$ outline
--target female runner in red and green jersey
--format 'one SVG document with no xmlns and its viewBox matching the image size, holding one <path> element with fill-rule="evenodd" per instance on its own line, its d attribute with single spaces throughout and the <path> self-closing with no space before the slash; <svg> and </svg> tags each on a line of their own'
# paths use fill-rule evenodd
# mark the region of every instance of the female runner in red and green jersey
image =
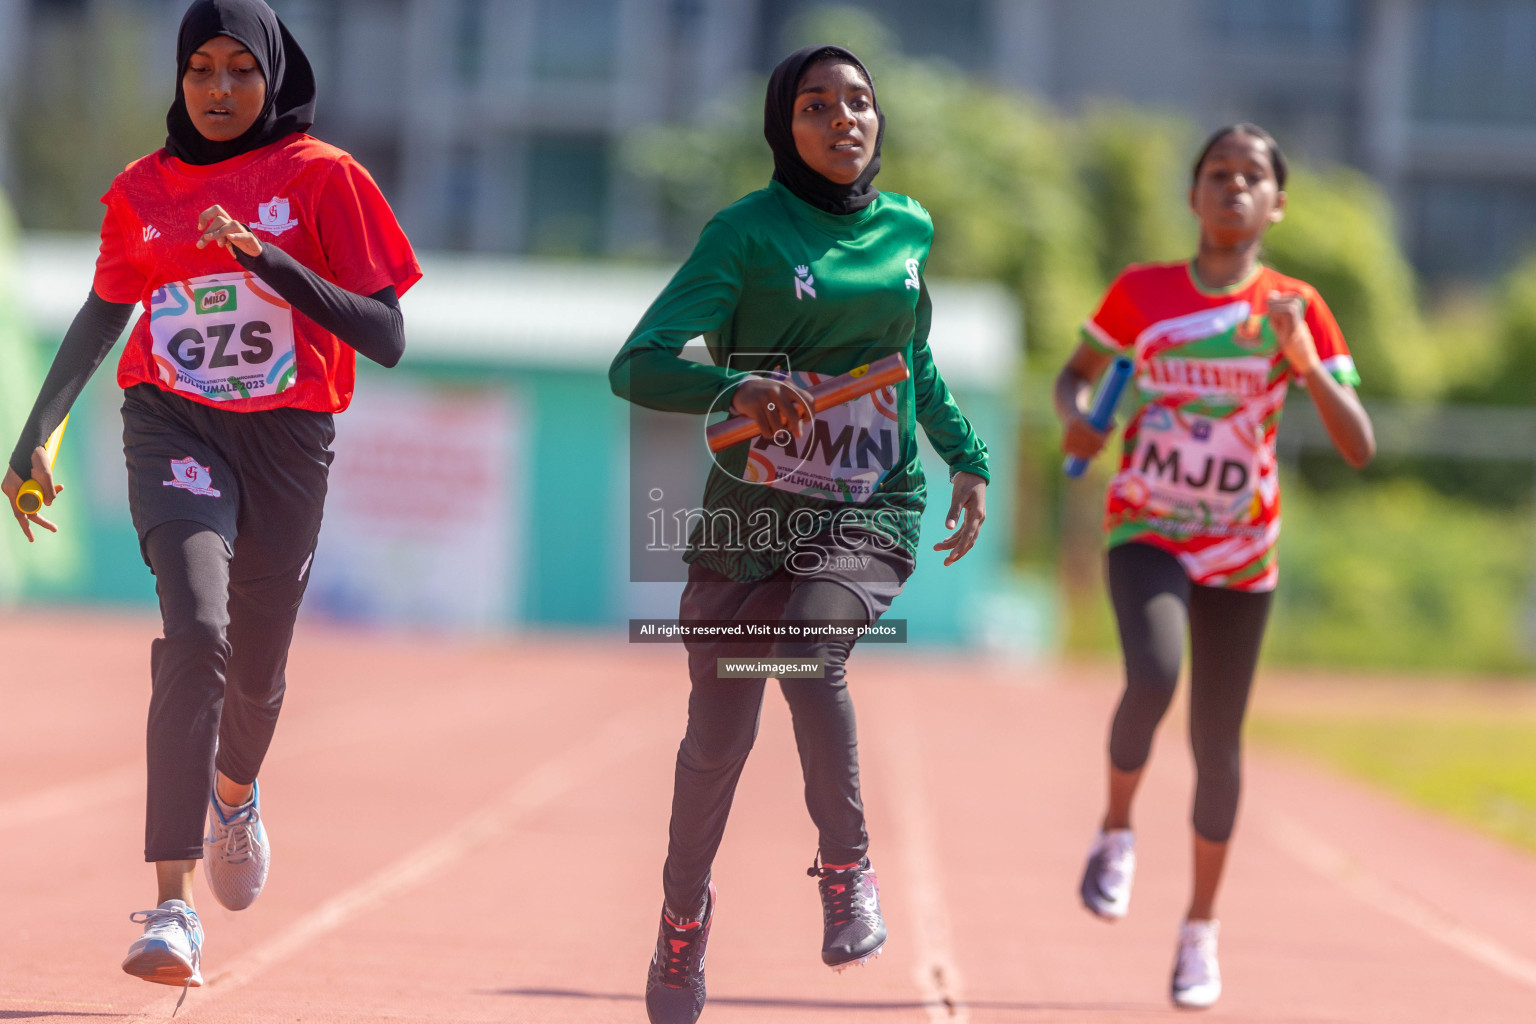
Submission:
<svg viewBox="0 0 1536 1024">
<path fill-rule="evenodd" d="M 1127 684 L 1111 728 L 1108 808 L 1082 880 L 1081 896 L 1089 910 L 1111 920 L 1126 914 L 1135 862 L 1130 810 L 1157 725 L 1172 700 L 1187 632 L 1191 648 L 1191 737 L 1198 777 L 1193 809 L 1195 888 L 1181 935 L 1171 989 L 1176 1005 L 1209 1007 L 1220 994 L 1214 905 L 1239 800 L 1241 726 L 1277 575 L 1280 499 L 1274 442 L 1285 399 L 1293 382 L 1308 392 L 1338 452 L 1357 469 L 1375 453 L 1371 424 L 1353 389 L 1359 379 L 1341 331 L 1317 290 L 1259 263 L 1264 231 L 1284 217 L 1286 163 L 1272 137 L 1254 125 L 1240 124 L 1216 132 L 1196 161 L 1188 202 L 1200 225 L 1199 250 L 1193 261 L 1130 266 L 1113 282 L 1056 382 L 1054 396 L 1068 454 L 1092 459 L 1107 441 L 1085 416 L 1092 384 L 1116 356 L 1134 359 L 1134 412 L 1126 430 L 1121 465 L 1109 488 L 1106 519 L 1109 587 L 1124 651 Z"/>
</svg>

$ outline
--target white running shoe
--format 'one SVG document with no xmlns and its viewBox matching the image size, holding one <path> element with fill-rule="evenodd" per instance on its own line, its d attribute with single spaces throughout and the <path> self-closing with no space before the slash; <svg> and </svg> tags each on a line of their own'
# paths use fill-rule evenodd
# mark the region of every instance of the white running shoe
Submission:
<svg viewBox="0 0 1536 1024">
<path fill-rule="evenodd" d="M 229 910 L 244 910 L 260 895 L 268 876 L 271 852 L 269 839 L 260 815 L 259 784 L 255 784 L 250 802 L 226 817 L 215 794 L 210 795 L 209 831 L 204 840 L 205 867 L 209 886 L 219 903 Z"/>
<path fill-rule="evenodd" d="M 124 972 L 150 982 L 179 986 L 186 988 L 202 985 L 200 962 L 203 934 L 198 915 L 182 900 L 167 900 L 156 909 L 132 913 L 129 920 L 145 925 L 144 934 L 132 943 L 122 966 Z"/>
<path fill-rule="evenodd" d="M 1092 846 L 1080 887 L 1081 899 L 1086 908 L 1099 917 L 1111 920 L 1123 918 L 1127 914 L 1136 865 L 1134 833 L 1129 829 L 1099 831 Z"/>
<path fill-rule="evenodd" d="M 1217 956 L 1218 920 L 1186 921 L 1181 927 L 1171 990 L 1173 1004 L 1181 1008 L 1204 1009 L 1214 1005 L 1220 996 L 1222 987 Z"/>
</svg>

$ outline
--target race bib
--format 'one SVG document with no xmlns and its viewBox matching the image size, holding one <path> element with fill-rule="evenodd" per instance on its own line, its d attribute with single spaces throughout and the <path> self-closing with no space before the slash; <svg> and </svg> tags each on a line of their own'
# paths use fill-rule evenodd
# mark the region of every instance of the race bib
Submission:
<svg viewBox="0 0 1536 1024">
<path fill-rule="evenodd" d="M 783 446 L 760 437 L 752 443 L 743 477 L 748 481 L 819 498 L 857 504 L 866 503 L 900 456 L 894 387 L 888 386 L 853 401 L 819 412 L 798 438 L 789 437 Z M 826 379 L 828 375 L 795 373 L 792 382 L 804 390 Z"/>
<path fill-rule="evenodd" d="M 291 306 L 248 271 L 169 282 L 155 292 L 150 302 L 150 327 L 154 363 L 162 383 L 173 390 L 221 401 L 247 399 L 279 394 L 291 387 L 296 379 L 295 349 Z"/>
<path fill-rule="evenodd" d="M 1240 416 L 1215 418 L 1187 415 L 1159 405 L 1148 408 L 1139 422 L 1133 461 L 1114 483 L 1123 499 L 1146 516 L 1203 524 L 1239 525 L 1252 522 L 1259 513 L 1259 489 L 1269 455 L 1259 430 Z"/>
</svg>

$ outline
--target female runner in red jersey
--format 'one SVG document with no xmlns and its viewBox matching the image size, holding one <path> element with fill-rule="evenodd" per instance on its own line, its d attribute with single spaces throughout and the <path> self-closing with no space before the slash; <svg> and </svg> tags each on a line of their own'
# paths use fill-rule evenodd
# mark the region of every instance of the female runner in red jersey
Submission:
<svg viewBox="0 0 1536 1024">
<path fill-rule="evenodd" d="M 1187 632 L 1191 647 L 1190 733 L 1198 773 L 1194 805 L 1194 892 L 1180 936 L 1171 995 L 1183 1007 L 1209 1007 L 1220 995 L 1214 905 L 1239 801 L 1241 726 L 1277 575 L 1275 544 L 1281 527 L 1274 438 L 1289 384 L 1305 386 L 1338 452 L 1357 469 L 1375 454 L 1371 424 L 1353 390 L 1359 379 L 1338 325 L 1317 291 L 1258 262 L 1263 234 L 1285 214 L 1286 161 L 1272 138 L 1256 126 L 1241 123 L 1213 134 L 1195 164 L 1189 203 L 1200 225 L 1199 252 L 1191 262 L 1130 266 L 1114 281 L 1057 381 L 1054 396 L 1068 454 L 1091 459 L 1106 443 L 1085 414 L 1092 384 L 1116 355 L 1134 358 L 1136 411 L 1126 430 L 1122 463 L 1108 493 L 1108 580 L 1124 652 L 1127 684 L 1110 729 L 1108 806 L 1080 887 L 1086 908 L 1108 920 L 1125 916 L 1135 865 L 1130 809 L 1157 727 L 1174 693 Z"/>
<path fill-rule="evenodd" d="M 68 331 L 14 452 L 2 487 L 10 502 L 29 475 L 39 483 L 50 506 L 57 495 L 42 448 L 137 307 L 143 308 L 119 365 L 131 510 L 144 558 L 154 573 L 165 631 L 151 648 L 146 859 L 157 866 L 158 907 L 132 915 L 146 926 L 121 966 L 131 975 L 185 988 L 200 984 L 202 929 L 193 905 L 192 880 L 196 860 L 206 858 L 209 885 L 223 906 L 241 910 L 257 898 L 272 856 L 255 783 L 284 698 L 287 651 L 320 528 L 333 436 L 332 416 L 351 402 L 356 351 L 388 367 L 404 354 L 403 320 L 396 300 L 421 276 L 412 248 L 371 176 L 348 154 L 305 134 L 314 119 L 315 83 L 309 60 L 262 0 L 196 0 L 182 19 L 177 46 L 178 80 L 164 148 L 129 165 L 109 189 L 92 292 Z M 56 529 L 44 516 L 17 514 L 21 530 Z"/>
</svg>

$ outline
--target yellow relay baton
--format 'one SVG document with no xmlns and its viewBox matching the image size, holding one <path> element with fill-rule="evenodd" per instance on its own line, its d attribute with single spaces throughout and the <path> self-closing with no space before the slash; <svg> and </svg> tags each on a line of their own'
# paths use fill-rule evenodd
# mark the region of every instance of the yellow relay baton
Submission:
<svg viewBox="0 0 1536 1024">
<path fill-rule="evenodd" d="M 15 500 L 16 509 L 27 516 L 39 513 L 44 506 L 44 496 L 40 485 L 35 480 L 27 479 L 18 490 Z M 48 439 L 44 447 L 45 458 L 50 469 L 55 466 L 58 452 L 69 420 L 68 413 L 64 419 Z"/>
</svg>

